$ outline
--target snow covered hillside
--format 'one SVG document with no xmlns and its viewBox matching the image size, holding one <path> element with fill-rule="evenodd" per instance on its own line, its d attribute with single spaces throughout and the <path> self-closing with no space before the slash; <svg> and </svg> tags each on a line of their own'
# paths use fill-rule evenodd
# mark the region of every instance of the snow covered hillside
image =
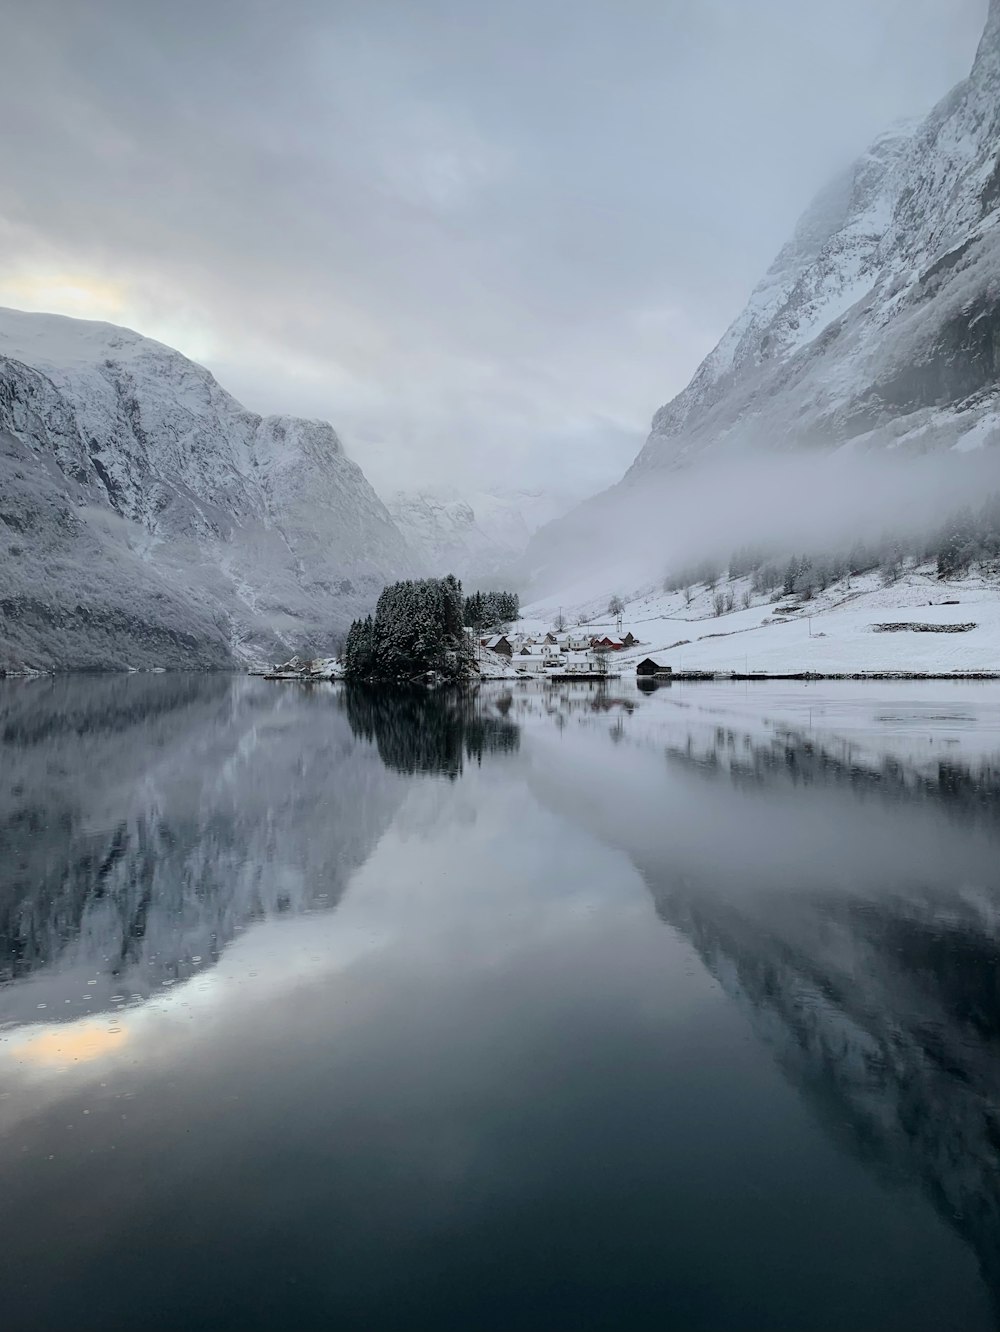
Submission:
<svg viewBox="0 0 1000 1332">
<path fill-rule="evenodd" d="M 631 631 L 640 643 L 609 658 L 613 669 L 632 676 L 639 661 L 648 656 L 676 671 L 779 675 L 811 672 L 832 675 L 900 673 L 957 674 L 1000 673 L 1000 587 L 979 577 L 939 581 L 930 565 L 907 572 L 895 584 L 885 587 L 877 571 L 839 581 L 804 602 L 800 596 L 762 596 L 753 592 L 750 577 L 673 593 L 650 588 L 625 602 L 621 632 Z M 583 601 L 572 606 L 543 602 L 525 608 L 517 628 L 536 633 L 550 629 L 560 611 L 571 625 L 585 625 L 585 633 L 614 632 L 616 620 L 608 614 L 606 599 L 601 603 Z"/>
<path fill-rule="evenodd" d="M 237 661 L 327 650 L 356 613 L 370 608 L 387 578 L 411 572 L 415 560 L 380 500 L 327 422 L 255 415 L 226 393 L 207 370 L 162 344 L 113 325 L 3 309 L 0 325 L 0 668 L 218 667 Z"/>
<path fill-rule="evenodd" d="M 528 552 L 527 563 L 540 588 L 552 587 L 568 568 L 578 568 L 597 530 L 613 545 L 640 497 L 669 499 L 682 469 L 727 465 L 765 454 L 827 456 L 846 451 L 901 460 L 934 451 L 955 461 L 1000 441 L 1000 0 L 991 0 L 988 22 L 970 76 L 939 103 L 922 123 L 897 127 L 881 137 L 814 201 L 742 312 L 683 392 L 655 415 L 650 436 L 623 482 L 539 533 Z"/>
</svg>

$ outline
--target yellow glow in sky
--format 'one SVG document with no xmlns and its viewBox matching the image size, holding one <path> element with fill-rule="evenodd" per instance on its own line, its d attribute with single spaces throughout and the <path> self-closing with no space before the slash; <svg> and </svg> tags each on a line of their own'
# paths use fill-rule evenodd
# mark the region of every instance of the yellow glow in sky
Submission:
<svg viewBox="0 0 1000 1332">
<path fill-rule="evenodd" d="M 26 309 L 63 314 L 90 319 L 120 321 L 127 306 L 126 292 L 121 285 L 86 275 L 63 272 L 16 274 L 0 278 L 0 304 Z"/>
<path fill-rule="evenodd" d="M 210 360 L 217 350 L 218 340 L 202 314 L 184 305 L 177 297 L 156 289 L 140 289 L 129 283 L 110 280 L 92 272 L 58 268 L 42 268 L 0 275 L 0 305 L 31 311 L 120 324 L 163 342 L 199 362 Z"/>
</svg>

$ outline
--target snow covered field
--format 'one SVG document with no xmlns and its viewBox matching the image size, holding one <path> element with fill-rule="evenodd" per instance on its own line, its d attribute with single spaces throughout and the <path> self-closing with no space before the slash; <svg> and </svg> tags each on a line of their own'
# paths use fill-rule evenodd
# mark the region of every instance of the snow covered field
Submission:
<svg viewBox="0 0 1000 1332">
<path fill-rule="evenodd" d="M 810 672 L 827 675 L 901 673 L 955 674 L 1000 672 L 1000 585 L 978 578 L 942 582 L 929 566 L 906 574 L 887 588 L 875 572 L 833 585 L 807 602 L 798 597 L 751 597 L 748 609 L 741 606 L 750 589 L 750 579 L 721 580 L 716 589 L 696 588 L 688 605 L 684 593 L 650 589 L 627 598 L 621 625 L 638 637 L 641 645 L 614 655 L 612 668 L 630 674 L 647 655 L 677 671 L 780 675 Z M 584 623 L 595 632 L 614 630 L 615 619 L 607 613 L 606 599 L 601 606 L 584 602 L 572 607 L 541 601 L 525 608 L 517 628 L 531 633 L 550 629 L 561 611 L 569 627 Z M 886 623 L 942 626 L 974 624 L 964 632 L 880 631 L 875 626 Z M 715 616 L 713 602 L 716 592 L 733 595 L 734 611 Z"/>
</svg>

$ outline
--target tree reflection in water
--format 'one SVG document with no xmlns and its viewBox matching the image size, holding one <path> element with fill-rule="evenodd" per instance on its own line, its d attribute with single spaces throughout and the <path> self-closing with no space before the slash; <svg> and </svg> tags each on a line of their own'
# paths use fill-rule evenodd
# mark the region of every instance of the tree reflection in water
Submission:
<svg viewBox="0 0 1000 1332">
<path fill-rule="evenodd" d="M 520 744 L 520 728 L 505 715 L 510 705 L 510 696 L 502 695 L 485 703 L 480 694 L 454 690 L 394 689 L 349 684 L 343 691 L 342 704 L 354 735 L 375 743 L 384 765 L 403 774 L 436 773 L 453 779 L 461 775 L 466 758 L 480 764 L 485 753 L 514 753 Z"/>
</svg>

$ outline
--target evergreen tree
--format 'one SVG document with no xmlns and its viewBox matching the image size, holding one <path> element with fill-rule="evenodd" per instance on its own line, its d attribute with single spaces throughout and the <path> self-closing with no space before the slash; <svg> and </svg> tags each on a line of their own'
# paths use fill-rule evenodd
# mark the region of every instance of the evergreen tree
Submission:
<svg viewBox="0 0 1000 1332">
<path fill-rule="evenodd" d="M 499 630 L 519 617 L 519 598 L 517 593 L 503 590 L 497 591 L 477 592 L 466 598 L 462 610 L 463 623 L 477 631 L 488 630 Z"/>
<path fill-rule="evenodd" d="M 441 579 L 407 580 L 386 586 L 379 597 L 374 618 L 354 622 L 348 634 L 344 654 L 344 665 L 347 678 L 355 680 L 405 680 L 436 673 L 450 679 L 463 678 L 471 663 L 471 651 L 462 624 L 465 605 L 461 585 L 453 575 Z"/>
<path fill-rule="evenodd" d="M 783 593 L 790 596 L 795 590 L 795 586 L 799 573 L 799 562 L 797 558 L 793 556 L 789 561 L 786 567 L 783 580 Z"/>
</svg>

